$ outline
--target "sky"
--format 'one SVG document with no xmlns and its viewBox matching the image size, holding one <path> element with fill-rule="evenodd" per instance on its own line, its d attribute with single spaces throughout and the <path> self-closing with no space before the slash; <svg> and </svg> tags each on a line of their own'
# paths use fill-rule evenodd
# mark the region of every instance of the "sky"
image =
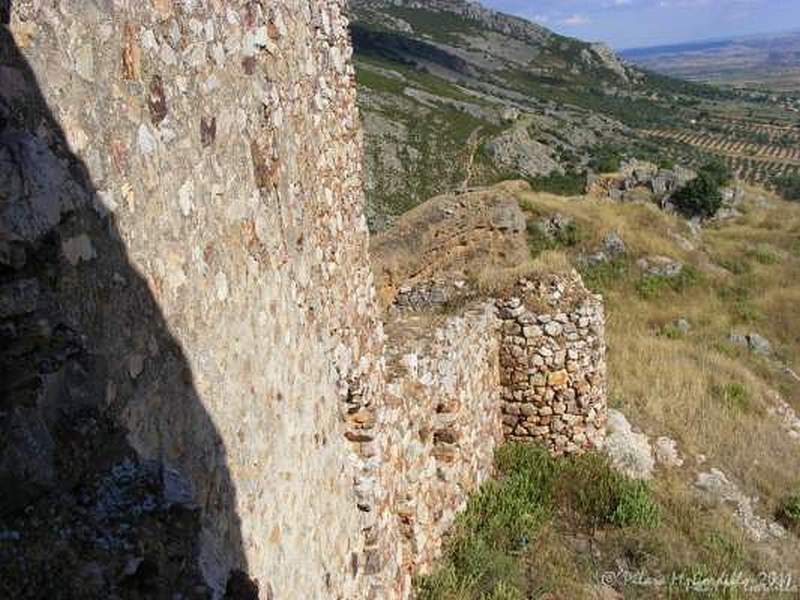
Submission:
<svg viewBox="0 0 800 600">
<path fill-rule="evenodd" d="M 485 6 L 534 20 L 560 33 L 590 41 L 604 41 L 616 49 L 661 45 L 758 33 L 781 32 L 800 30 L 800 0 L 480 0 Z"/>
</svg>

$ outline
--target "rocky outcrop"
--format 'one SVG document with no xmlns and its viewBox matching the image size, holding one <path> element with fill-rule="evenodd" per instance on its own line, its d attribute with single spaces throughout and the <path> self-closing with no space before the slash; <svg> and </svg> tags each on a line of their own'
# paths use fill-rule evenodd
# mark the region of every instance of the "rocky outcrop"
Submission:
<svg viewBox="0 0 800 600">
<path fill-rule="evenodd" d="M 553 156 L 553 151 L 551 147 L 531 138 L 527 128 L 523 126 L 514 126 L 486 144 L 486 151 L 495 163 L 512 172 L 517 172 L 527 177 L 533 178 L 564 170 Z"/>
<path fill-rule="evenodd" d="M 491 188 L 477 189 L 467 193 L 443 195 L 432 199 L 402 215 L 390 230 L 372 237 L 370 249 L 379 297 L 383 306 L 391 306 L 398 298 L 403 305 L 424 305 L 428 299 L 434 304 L 444 304 L 449 300 L 474 293 L 466 284 L 469 275 L 485 269 L 502 269 L 516 266 L 524 262 L 529 256 L 525 232 L 525 218 L 512 191 L 527 184 L 519 182 L 502 184 Z"/>
<path fill-rule="evenodd" d="M 617 201 L 635 201 L 643 198 L 655 200 L 662 208 L 669 208 L 671 195 L 697 176 L 695 172 L 677 165 L 671 169 L 660 168 L 656 165 L 646 161 L 632 160 L 623 164 L 618 173 L 604 174 L 589 174 L 587 178 L 586 191 L 594 195 L 605 196 Z"/>
<path fill-rule="evenodd" d="M 653 453 L 648 436 L 643 432 L 635 430 L 624 414 L 617 410 L 611 409 L 608 414 L 607 437 L 604 444 L 604 451 L 609 457 L 615 469 L 626 476 L 634 479 L 647 480 L 652 478 L 656 462 Z"/>
<path fill-rule="evenodd" d="M 591 52 L 594 56 L 590 56 L 590 65 L 594 58 L 605 68 L 618 76 L 621 81 L 626 83 L 629 82 L 629 74 L 633 72 L 633 69 L 629 69 L 620 59 L 610 47 L 603 43 L 595 43 L 590 45 Z"/>
<path fill-rule="evenodd" d="M 757 514 L 758 499 L 746 495 L 735 482 L 731 481 L 722 470 L 713 468 L 706 472 L 702 472 L 697 475 L 695 485 L 709 501 L 732 505 L 734 509 L 734 519 L 750 539 L 755 542 L 761 542 L 784 538 L 787 534 L 786 529 L 778 523 Z"/>
</svg>

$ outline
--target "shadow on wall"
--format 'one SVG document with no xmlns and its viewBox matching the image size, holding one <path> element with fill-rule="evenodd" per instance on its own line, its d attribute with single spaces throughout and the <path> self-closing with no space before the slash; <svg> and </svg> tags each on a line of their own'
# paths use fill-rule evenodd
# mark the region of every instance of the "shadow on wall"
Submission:
<svg viewBox="0 0 800 600">
<path fill-rule="evenodd" d="M 224 444 L 195 390 L 192 372 L 144 279 L 131 267 L 113 215 L 104 209 L 84 164 L 70 151 L 63 132 L 45 102 L 35 77 L 8 30 L 10 1 L 0 0 L 0 311 L 0 598 L 16 598 L 257 598 L 257 584 L 248 579 L 233 485 L 228 471 Z M 155 447 L 133 448 L 126 434 L 125 422 L 148 428 Z M 217 581 L 207 583 L 207 574 L 216 574 Z"/>
</svg>

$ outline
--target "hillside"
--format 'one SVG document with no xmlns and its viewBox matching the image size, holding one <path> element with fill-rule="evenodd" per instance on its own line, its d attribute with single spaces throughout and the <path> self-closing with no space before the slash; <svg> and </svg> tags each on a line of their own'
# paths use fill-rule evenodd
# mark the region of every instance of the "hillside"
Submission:
<svg viewBox="0 0 800 600">
<path fill-rule="evenodd" d="M 496 295 L 522 277 L 534 280 L 550 273 L 580 271 L 588 287 L 604 295 L 608 344 L 609 421 L 606 448 L 610 463 L 596 454 L 558 462 L 530 447 L 504 446 L 497 454 L 498 477 L 476 492 L 451 534 L 438 569 L 418 582 L 419 597 L 428 600 L 720 598 L 789 597 L 796 592 L 798 518 L 790 517 L 800 492 L 796 461 L 800 447 L 799 326 L 795 315 L 800 289 L 787 284 L 800 278 L 800 207 L 752 187 L 737 188 L 728 213 L 701 228 L 657 208 L 652 202 L 618 202 L 593 194 L 567 198 L 533 191 L 523 181 L 433 198 L 398 219 L 393 228 L 373 238 L 371 252 L 383 298 L 405 289 L 393 310 L 429 312 L 428 320 L 455 313 L 477 298 Z M 434 288 L 423 308 L 408 301 Z M 759 574 L 772 571 L 778 576 L 769 582 Z M 713 581 L 731 576 L 727 588 Z M 504 234 L 491 224 L 505 223 Z"/>
<path fill-rule="evenodd" d="M 800 500 L 797 460 L 800 438 L 800 331 L 796 317 L 800 271 L 800 206 L 769 189 L 800 169 L 797 120 L 787 109 L 788 95 L 717 88 L 674 80 L 626 64 L 602 48 L 559 36 L 541 27 L 460 2 L 364 2 L 355 2 L 354 42 L 366 139 L 367 200 L 373 229 L 370 254 L 389 332 L 426 329 L 488 298 L 505 296 L 523 282 L 582 276 L 584 284 L 604 299 L 609 414 L 604 452 L 557 460 L 535 447 L 505 443 L 495 454 L 495 477 L 476 490 L 445 540 L 442 560 L 416 580 L 417 597 L 426 600 L 505 600 L 574 598 L 587 600 L 793 597 L 798 593 Z M 723 163 L 736 176 L 721 189 L 722 207 L 712 218 L 688 220 L 675 211 L 672 193 L 711 165 Z M 516 412 L 504 413 L 504 425 L 517 423 Z"/>
<path fill-rule="evenodd" d="M 636 157 L 667 165 L 699 166 L 719 156 L 744 180 L 767 183 L 775 178 L 796 172 L 800 163 L 788 148 L 796 141 L 794 116 L 784 111 L 783 99 L 763 94 L 748 94 L 679 81 L 628 65 L 606 47 L 561 36 L 535 24 L 459 0 L 425 1 L 353 0 L 351 8 L 351 31 L 354 45 L 360 109 L 365 131 L 365 165 L 369 223 L 373 230 L 383 229 L 398 215 L 438 193 L 515 178 L 528 179 L 539 189 L 567 188 L 575 192 L 583 190 L 585 170 L 603 171 L 618 164 L 618 159 Z"/>
</svg>

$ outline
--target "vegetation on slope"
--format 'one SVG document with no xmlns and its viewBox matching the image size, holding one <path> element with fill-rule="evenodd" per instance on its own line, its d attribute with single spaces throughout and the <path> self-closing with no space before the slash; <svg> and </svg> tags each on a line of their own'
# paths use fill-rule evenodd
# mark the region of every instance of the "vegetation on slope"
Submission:
<svg viewBox="0 0 800 600">
<path fill-rule="evenodd" d="M 537 536 L 556 519 L 564 519 L 586 528 L 611 527 L 656 528 L 660 521 L 660 508 L 655 502 L 647 484 L 630 480 L 620 475 L 599 455 L 588 455 L 566 459 L 555 459 L 546 451 L 533 445 L 509 444 L 499 449 L 496 458 L 498 478 L 484 485 L 470 500 L 465 512 L 460 516 L 448 541 L 444 564 L 436 574 L 421 579 L 418 586 L 420 600 L 487 598 L 494 600 L 522 598 L 527 587 L 523 557 L 534 547 Z"/>
<path fill-rule="evenodd" d="M 730 172 L 726 165 L 719 161 L 712 161 L 702 166 L 698 171 L 696 178 L 690 181 L 673 195 L 671 200 L 682 214 L 688 218 L 697 217 L 708 219 L 717 214 L 723 203 L 721 187 L 729 183 L 732 177 Z"/>
<path fill-rule="evenodd" d="M 788 175 L 777 178 L 775 183 L 777 191 L 787 200 L 794 201 L 800 201 L 800 175 Z"/>
<path fill-rule="evenodd" d="M 787 98 L 719 88 L 674 79 L 646 71 L 609 67 L 590 44 L 541 30 L 538 35 L 520 36 L 489 21 L 467 18 L 453 12 L 401 5 L 385 0 L 365 0 L 354 3 L 353 37 L 360 89 L 359 102 L 366 121 L 367 189 L 371 225 L 383 222 L 436 194 L 456 190 L 467 180 L 475 186 L 507 178 L 543 176 L 536 189 L 570 194 L 568 178 L 588 168 L 611 171 L 617 160 L 601 149 L 619 146 L 625 154 L 666 166 L 679 165 L 697 169 L 714 157 L 723 159 L 739 178 L 755 183 L 776 184 L 792 195 L 791 177 L 800 173 L 800 154 L 793 152 L 798 141 L 796 113 L 787 112 Z M 532 136 L 540 145 L 520 151 L 533 155 L 536 172 L 480 150 L 515 127 L 515 118 L 501 117 L 510 106 L 523 117 L 534 114 L 553 121 L 550 127 Z M 467 179 L 465 166 L 473 155 L 471 133 L 481 126 L 474 170 Z M 567 173 L 567 179 L 547 178 L 556 161 L 555 173 Z M 559 132 L 577 129 L 591 134 L 559 136 Z M 465 134 L 458 130 L 459 121 L 474 128 Z M 410 88 L 426 91 L 424 98 L 409 92 Z"/>
<path fill-rule="evenodd" d="M 792 439 L 774 411 L 777 393 L 796 410 L 800 409 L 800 385 L 781 367 L 785 363 L 796 370 L 800 354 L 799 287 L 791 285 L 800 275 L 800 207 L 753 188 L 739 209 L 742 216 L 710 225 L 696 235 L 684 219 L 647 204 L 622 204 L 595 198 L 567 199 L 544 193 L 522 192 L 518 197 L 532 224 L 558 212 L 574 224 L 558 240 L 541 243 L 537 226 L 529 227 L 532 261 L 513 272 L 514 278 L 532 270 L 580 267 L 586 283 L 604 295 L 606 301 L 610 400 L 652 438 L 663 434 L 676 440 L 686 465 L 671 470 L 657 469 L 655 479 L 640 493 L 618 478 L 610 485 L 605 464 L 598 457 L 570 460 L 560 467 L 533 449 L 504 448 L 498 458 L 499 477 L 476 495 L 454 531 L 440 569 L 420 582 L 421 597 L 429 599 L 510 599 L 555 597 L 594 598 L 609 571 L 613 587 L 627 598 L 699 598 L 744 599 L 752 596 L 740 588 L 717 589 L 714 593 L 693 590 L 692 583 L 737 572 L 756 581 L 760 572 L 800 573 L 796 533 L 786 539 L 757 544 L 747 537 L 734 516 L 734 506 L 708 501 L 695 487 L 696 474 L 718 468 L 738 483 L 749 497 L 758 497 L 758 514 L 776 519 L 797 533 L 800 508 L 798 503 L 797 440 Z M 573 491 L 608 498 L 612 489 L 628 489 L 636 514 L 650 515 L 621 524 L 610 517 L 614 503 L 576 501 Z M 636 263 L 648 256 L 667 256 L 685 265 L 681 277 L 666 278 L 645 273 Z M 609 232 L 618 232 L 628 251 L 611 261 L 589 263 L 579 259 L 596 252 Z M 772 356 L 757 355 L 731 341 L 731 332 L 758 332 L 773 343 Z M 620 571 L 672 576 L 673 587 L 653 589 L 619 575 Z M 502 283 L 505 273 L 483 274 L 483 290 Z M 691 324 L 688 330 L 674 326 L 680 318 Z"/>
</svg>

